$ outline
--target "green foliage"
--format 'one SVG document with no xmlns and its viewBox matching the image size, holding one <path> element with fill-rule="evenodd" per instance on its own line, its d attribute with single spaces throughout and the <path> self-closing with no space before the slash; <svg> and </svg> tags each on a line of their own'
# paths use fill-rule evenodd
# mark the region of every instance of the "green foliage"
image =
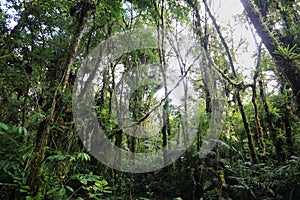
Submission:
<svg viewBox="0 0 300 200">
<path fill-rule="evenodd" d="M 112 192 L 112 190 L 110 186 L 108 186 L 108 182 L 105 180 L 100 176 L 95 175 L 91 172 L 88 174 L 77 174 L 71 177 L 73 179 L 75 179 L 79 181 L 83 184 L 82 187 L 87 193 L 89 199 L 101 199 L 107 194 L 111 194 Z"/>
<path fill-rule="evenodd" d="M 287 47 L 280 46 L 279 45 L 278 50 L 275 51 L 276 54 L 282 57 L 286 60 L 289 61 L 297 59 L 300 59 L 300 55 L 299 53 L 295 53 L 295 50 L 297 46 L 296 44 L 292 47 L 291 48 L 289 44 Z"/>
<path fill-rule="evenodd" d="M 270 55 L 263 49 L 261 59 L 260 74 L 256 80 L 263 82 L 262 89 L 266 99 L 258 93 L 257 101 L 266 145 L 266 155 L 259 155 L 259 164 L 252 164 L 248 144 L 248 140 L 236 98 L 236 88 L 225 81 L 215 82 L 218 87 L 226 87 L 224 101 L 228 101 L 226 121 L 217 145 L 206 158 L 199 159 L 200 152 L 197 145 L 201 145 L 206 132 L 210 127 L 210 114 L 205 105 L 211 94 L 206 94 L 203 84 L 204 76 L 195 70 L 192 82 L 197 88 L 195 95 L 200 110 L 197 141 L 176 161 L 164 169 L 144 174 L 133 174 L 117 172 L 100 163 L 87 152 L 74 127 L 71 98 L 77 71 L 89 52 L 103 41 L 118 32 L 128 32 L 140 27 L 157 27 L 164 21 L 164 27 L 175 33 L 186 25 L 194 27 L 195 21 L 191 22 L 191 16 L 195 17 L 195 11 L 186 1 L 114 0 L 90 1 L 96 6 L 83 29 L 83 36 L 72 62 L 70 78 L 65 88 L 61 85 L 73 51 L 72 47 L 80 19 L 69 12 L 81 1 L 50 0 L 46 1 L 8 1 L 6 7 L 1 1 L 0 16 L 0 184 L 0 199 L 24 199 L 29 200 L 52 199 L 141 199 L 173 200 L 194 199 L 270 199 L 296 199 L 300 183 L 300 161 L 299 157 L 300 141 L 299 111 L 288 85 L 285 81 L 282 71 L 276 70 Z M 112 143 L 122 142 L 119 146 L 125 150 L 138 152 L 154 152 L 163 146 L 162 132 L 147 139 L 128 137 L 125 131 L 120 134 L 117 120 L 112 111 L 112 95 L 116 86 L 113 80 L 116 76 L 136 68 L 140 74 L 150 71 L 149 63 L 159 64 L 163 58 L 159 49 L 147 48 L 124 53 L 117 62 L 108 67 L 97 87 L 95 113 L 102 128 Z M 299 19 L 298 14 L 299 0 L 292 6 L 286 1 L 255 1 L 258 10 L 266 14 L 265 23 L 281 45 L 274 52 L 281 60 L 299 66 Z M 128 104 L 129 116 L 136 122 L 147 114 L 153 104 L 158 103 L 154 93 L 163 86 L 158 83 L 146 83 L 139 88 L 134 88 L 139 82 L 128 76 L 123 79 L 130 89 L 134 89 Z M 208 50 L 213 62 L 228 78 L 232 79 L 229 62 L 225 55 L 223 47 L 199 2 L 201 28 L 199 30 L 203 36 L 207 36 Z M 182 132 L 180 106 L 176 106 L 170 101 L 166 110 L 169 115 L 170 134 L 166 137 L 168 142 Z M 241 96 L 246 114 L 255 140 L 255 147 L 258 148 L 257 128 L 255 122 L 253 106 L 249 99 L 248 89 L 240 88 Z M 35 170 L 39 172 L 39 190 L 35 195 L 30 184 L 31 176 Z M 234 46 L 234 38 L 225 35 L 225 40 L 232 44 L 229 50 L 235 65 L 238 59 L 237 50 Z M 244 69 L 236 65 L 238 78 L 233 83 L 249 81 L 243 73 Z M 41 137 L 49 126 L 50 130 L 45 149 L 39 149 Z M 141 33 L 145 44 L 155 44 L 156 38 L 146 33 Z M 149 122 L 147 117 L 143 122 L 148 131 L 152 130 Z M 41 166 L 34 168 L 35 162 L 41 155 Z M 221 31 L 227 32 L 232 27 L 220 27 Z M 18 25 L 14 27 L 10 26 L 13 19 Z M 125 71 L 116 73 L 120 65 Z M 271 125 L 267 123 L 271 115 Z M 277 154 L 285 156 L 278 159 Z"/>
<path fill-rule="evenodd" d="M 225 191 L 226 191 L 233 195 L 229 197 L 233 198 L 233 199 L 237 198 L 244 199 L 242 198 L 255 199 L 259 198 L 262 199 L 268 199 L 268 197 L 272 199 L 279 199 L 286 198 L 288 194 L 292 191 L 293 187 L 299 184 L 298 180 L 300 176 L 299 165 L 299 158 L 294 157 L 279 165 L 269 166 L 263 163 L 258 165 L 254 165 L 252 166 L 246 163 L 240 163 L 231 167 L 227 167 L 225 171 L 226 175 L 227 179 L 227 185 Z"/>
</svg>

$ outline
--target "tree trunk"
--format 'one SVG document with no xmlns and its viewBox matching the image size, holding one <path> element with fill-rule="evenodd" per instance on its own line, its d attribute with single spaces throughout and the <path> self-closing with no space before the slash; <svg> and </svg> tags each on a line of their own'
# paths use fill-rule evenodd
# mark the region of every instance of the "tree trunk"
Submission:
<svg viewBox="0 0 300 200">
<path fill-rule="evenodd" d="M 291 110 L 289 105 L 288 104 L 286 111 L 284 113 L 285 117 L 284 115 L 285 128 L 286 142 L 288 152 L 288 156 L 294 155 L 294 144 L 292 131 L 291 122 Z"/>
<path fill-rule="evenodd" d="M 253 136 L 251 132 L 249 123 L 247 119 L 243 104 L 242 105 L 242 100 L 240 99 L 240 95 L 238 91 L 236 96 L 240 112 L 242 116 L 242 119 L 247 136 L 248 140 L 248 145 L 251 155 L 251 156 L 253 163 L 257 164 L 258 163 L 258 159 L 255 148 L 253 138 Z"/>
<path fill-rule="evenodd" d="M 249 123 L 244 110 L 244 106 L 243 106 L 239 90 L 242 88 L 239 88 L 239 83 L 238 85 L 234 84 L 233 86 L 235 86 L 238 91 L 236 93 L 236 97 L 241 115 L 242 115 L 242 119 L 247 136 L 249 149 L 251 153 L 251 156 L 253 163 L 257 164 L 258 160 L 253 140 L 253 136 L 251 132 Z M 231 54 L 229 50 L 229 48 L 221 32 L 220 28 L 217 23 L 215 18 L 212 14 L 210 10 L 206 1 L 204 0 L 203 2 L 205 6 L 205 8 L 209 16 L 212 20 L 214 26 L 217 31 L 219 37 L 225 50 L 225 52 L 228 58 L 232 74 L 233 79 L 237 79 L 235 68 Z M 229 80 L 231 84 L 233 82 L 228 79 Z M 223 76 L 224 78 L 224 73 Z"/>
<path fill-rule="evenodd" d="M 44 194 L 43 183 L 42 164 L 44 160 L 45 154 L 46 145 L 47 145 L 51 129 L 51 126 L 55 118 L 58 107 L 57 103 L 58 99 L 58 90 L 56 90 L 53 99 L 50 110 L 50 112 L 46 117 L 46 118 L 40 125 L 37 135 L 36 150 L 37 154 L 32 163 L 30 172 L 31 172 L 28 180 L 28 184 L 30 187 L 32 197 L 36 195 L 40 192 Z M 71 70 L 71 66 L 75 59 L 77 52 L 79 46 L 82 38 L 84 28 L 89 16 L 88 13 L 88 8 L 85 11 L 78 16 L 78 21 L 77 28 L 70 50 L 69 55 L 66 62 L 66 69 L 65 73 L 60 82 L 63 89 L 65 89 L 67 85 L 69 78 Z"/>
<path fill-rule="evenodd" d="M 255 115 L 255 119 L 257 130 L 257 137 L 259 145 L 260 148 L 263 154 L 265 160 L 265 151 L 264 134 L 263 130 L 259 116 L 257 100 L 257 78 L 258 78 L 261 71 L 260 69 L 261 67 L 261 45 L 259 45 L 257 62 L 256 66 L 256 70 L 253 77 L 252 94 L 252 102 L 254 109 Z"/>
<path fill-rule="evenodd" d="M 277 54 L 276 51 L 280 46 L 280 42 L 281 44 L 282 42 L 284 47 L 286 47 L 290 44 L 283 44 L 284 38 L 278 38 L 280 39 L 275 38 L 268 29 L 262 20 L 261 14 L 256 11 L 253 4 L 248 0 L 240 0 L 243 5 L 246 12 L 248 16 L 255 28 L 259 36 L 261 37 L 262 41 L 268 50 L 275 62 L 280 72 L 284 74 L 285 78 L 288 82 L 292 89 L 293 93 L 296 98 L 298 105 L 300 105 L 300 69 L 298 66 L 298 62 L 292 62 L 283 58 L 283 57 Z M 261 9 L 263 8 L 258 8 Z"/>
</svg>

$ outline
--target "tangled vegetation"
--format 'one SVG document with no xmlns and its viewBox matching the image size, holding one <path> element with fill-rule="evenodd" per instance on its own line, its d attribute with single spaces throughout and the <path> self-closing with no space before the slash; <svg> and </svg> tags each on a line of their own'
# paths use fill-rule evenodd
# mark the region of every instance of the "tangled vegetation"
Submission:
<svg viewBox="0 0 300 200">
<path fill-rule="evenodd" d="M 233 23 L 227 26 L 220 22 L 214 10 L 217 4 L 212 1 L 183 0 L 179 1 L 171 0 L 43 0 L 8 0 L 1 1 L 0 18 L 0 166 L 0 198 L 33 200 L 44 199 L 135 199 L 139 200 L 154 199 L 192 200 L 209 199 L 300 199 L 300 51 L 300 1 L 268 0 L 240 0 L 245 12 L 235 17 L 235 22 L 253 34 L 251 41 L 244 38 L 235 38 Z M 197 136 L 184 154 L 171 164 L 159 170 L 145 173 L 128 173 L 112 169 L 96 159 L 79 137 L 74 124 L 72 97 L 78 72 L 84 61 L 99 44 L 118 33 L 126 33 L 142 27 L 152 27 L 157 30 L 167 30 L 175 34 L 179 30 L 186 29 L 202 48 L 206 59 L 206 67 L 213 69 L 220 79 L 213 81 L 223 92 L 222 97 L 226 114 L 219 138 L 215 142 L 214 148 L 203 158 L 199 158 L 200 149 L 214 113 L 214 94 L 203 72 L 194 70 L 190 78 L 190 85 L 184 82 L 189 70 L 184 65 L 180 68 L 185 92 L 192 87 L 195 91 L 193 100 L 200 112 Z M 112 103 L 116 88 L 117 76 L 134 68 L 140 70 L 123 81 L 129 85 L 136 73 L 151 69 L 146 67 L 148 63 L 157 63 L 164 67 L 170 57 L 162 48 L 162 43 L 156 48 L 139 49 L 124 53 L 116 63 L 110 63 L 101 74 L 100 82 L 95 93 L 96 101 L 93 108 L 101 128 L 113 144 L 129 152 L 152 152 L 167 146 L 178 132 L 187 141 L 190 133 L 184 131 L 186 127 L 181 121 L 180 107 L 168 100 L 166 84 L 150 83 L 136 89 L 128 102 L 128 114 L 134 122 L 144 127 L 151 127 L 149 116 L 152 106 L 159 101 L 155 93 L 164 87 L 165 99 L 161 115 L 158 119 L 162 125 L 158 134 L 148 139 L 127 135 L 117 122 Z M 253 63 L 243 66 L 239 56 L 246 53 L 253 55 Z M 85 137 L 93 138 L 94 131 L 88 129 Z M 248 49 L 250 45 L 255 46 L 253 52 Z M 192 114 L 186 107 L 185 113 Z M 184 103 L 189 100 L 186 94 Z M 183 59 L 177 55 L 179 62 Z M 122 66 L 123 72 L 117 67 Z"/>
</svg>

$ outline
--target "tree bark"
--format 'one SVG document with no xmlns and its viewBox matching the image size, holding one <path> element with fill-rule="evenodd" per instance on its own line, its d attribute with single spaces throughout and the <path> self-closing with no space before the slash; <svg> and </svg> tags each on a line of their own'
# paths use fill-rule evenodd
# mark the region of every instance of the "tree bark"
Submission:
<svg viewBox="0 0 300 200">
<path fill-rule="evenodd" d="M 53 99 L 50 110 L 50 112 L 46 117 L 46 118 L 40 125 L 37 135 L 36 150 L 37 154 L 32 163 L 30 172 L 31 172 L 28 180 L 28 184 L 30 187 L 32 197 L 36 195 L 40 192 L 43 193 L 43 181 L 42 164 L 44 160 L 45 154 L 46 145 L 47 145 L 51 129 L 51 126 L 55 118 L 57 110 L 58 104 L 57 106 L 58 99 L 59 93 L 58 95 L 58 90 L 56 90 Z M 67 85 L 69 78 L 71 70 L 70 66 L 72 65 L 75 59 L 77 52 L 79 46 L 82 38 L 84 28 L 87 22 L 89 16 L 88 13 L 88 9 L 84 11 L 87 13 L 82 13 L 78 18 L 78 22 L 77 27 L 67 60 L 66 65 L 66 70 L 64 75 L 61 80 L 61 85 L 64 90 Z"/>
<path fill-rule="evenodd" d="M 251 156 L 253 163 L 257 164 L 258 163 L 258 159 L 253 140 L 253 136 L 251 132 L 250 126 L 245 112 L 240 95 L 240 91 L 239 85 L 234 84 L 234 85 L 237 90 L 236 94 L 236 98 L 238 103 L 240 114 L 241 112 L 242 119 L 247 136 L 248 140 L 248 144 L 251 155 Z M 207 12 L 209 16 L 212 20 L 214 26 L 217 31 L 219 37 L 225 50 L 225 52 L 228 58 L 232 73 L 232 78 L 237 79 L 235 68 L 231 54 L 229 50 L 229 48 L 222 34 L 219 26 L 217 23 L 215 18 L 211 12 L 206 1 L 207 0 L 203 0 L 204 5 Z M 231 84 L 233 82 L 229 80 Z M 223 76 L 224 78 L 224 74 L 222 74 Z"/>
<path fill-rule="evenodd" d="M 269 134 L 270 139 L 272 140 L 275 146 L 275 152 L 278 160 L 281 160 L 282 158 L 281 153 L 282 149 L 280 144 L 281 142 L 277 140 L 277 137 L 275 136 L 279 135 L 279 131 L 274 124 L 274 119 L 273 115 L 270 111 L 270 110 L 264 90 L 262 78 L 263 79 L 262 77 L 258 80 L 259 84 L 260 95 L 264 109 L 264 110 L 266 114 L 265 120 L 267 123 L 267 127 Z"/>
<path fill-rule="evenodd" d="M 261 37 L 262 41 L 272 57 L 279 70 L 279 71 L 283 73 L 285 78 L 291 87 L 294 95 L 296 98 L 298 105 L 300 105 L 300 69 L 298 66 L 298 62 L 292 62 L 285 59 L 281 56 L 276 53 L 281 44 L 286 47 L 290 44 L 285 44 L 283 38 L 275 38 L 265 24 L 262 19 L 261 14 L 256 11 L 253 4 L 248 0 L 240 0 L 250 20 L 254 26 L 259 36 Z"/>
<path fill-rule="evenodd" d="M 254 109 L 255 115 L 255 119 L 257 130 L 257 135 L 259 146 L 265 158 L 265 151 L 264 134 L 263 129 L 259 116 L 257 100 L 257 78 L 258 78 L 261 71 L 260 69 L 261 67 L 261 43 L 258 48 L 258 55 L 256 67 L 256 70 L 253 77 L 252 94 L 252 102 Z"/>
</svg>

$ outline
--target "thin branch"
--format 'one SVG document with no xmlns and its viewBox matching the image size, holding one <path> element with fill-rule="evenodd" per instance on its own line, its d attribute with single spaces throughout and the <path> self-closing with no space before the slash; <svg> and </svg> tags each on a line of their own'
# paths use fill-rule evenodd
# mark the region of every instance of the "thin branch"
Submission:
<svg viewBox="0 0 300 200">
<path fill-rule="evenodd" d="M 233 76 L 235 77 L 233 78 L 237 78 L 236 72 L 234 66 L 233 60 L 229 50 L 229 48 L 226 42 L 224 37 L 223 37 L 221 32 L 220 27 L 217 23 L 215 18 L 212 14 L 210 10 L 208 5 L 207 4 L 206 0 L 203 0 L 203 2 L 207 11 L 207 14 L 208 12 L 210 18 L 211 18 L 214 25 L 216 29 L 222 43 L 225 49 L 227 56 L 229 60 Z"/>
<path fill-rule="evenodd" d="M 168 91 L 164 98 L 155 106 L 147 113 L 141 118 L 136 122 L 135 122 L 132 124 L 126 127 L 127 128 L 131 127 L 135 125 L 138 125 L 147 119 L 148 116 L 153 112 L 160 106 L 162 105 L 162 103 L 166 101 L 170 95 L 179 85 L 182 80 L 186 77 L 188 73 L 191 69 L 195 62 L 193 62 L 188 68 L 185 72 L 181 77 L 170 91 Z M 200 59 L 200 55 L 195 59 L 196 61 L 199 57 Z"/>
</svg>

